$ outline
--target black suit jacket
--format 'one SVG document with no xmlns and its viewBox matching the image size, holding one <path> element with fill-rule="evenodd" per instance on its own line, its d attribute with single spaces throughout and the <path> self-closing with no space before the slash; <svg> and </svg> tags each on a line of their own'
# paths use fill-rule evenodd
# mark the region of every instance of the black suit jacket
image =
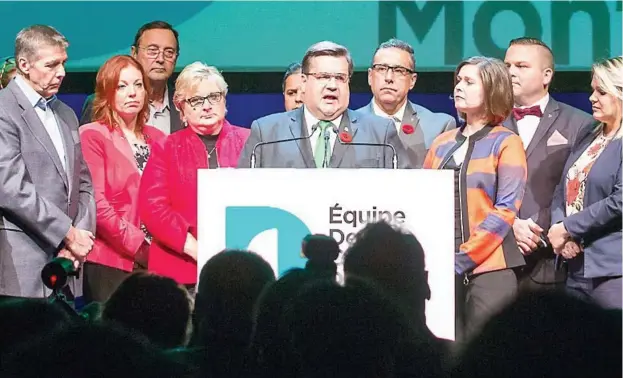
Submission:
<svg viewBox="0 0 623 378">
<path fill-rule="evenodd" d="M 170 87 L 168 91 L 169 103 L 171 128 L 170 129 L 170 134 L 183 128 L 178 110 L 175 108 L 173 100 L 174 90 Z M 83 106 L 81 116 L 79 121 L 81 125 L 87 124 L 93 122 L 92 117 L 92 109 L 94 97 L 94 94 L 87 97 Z"/>
<path fill-rule="evenodd" d="M 544 230 L 543 235 L 547 235 L 551 222 L 551 203 L 556 187 L 560 181 L 563 169 L 572 147 L 580 130 L 591 125 L 594 121 L 590 115 L 568 105 L 561 103 L 550 97 L 540 122 L 530 144 L 526 147 L 527 167 L 527 183 L 524 197 L 518 216 L 521 220 L 531 218 Z M 540 247 L 526 258 L 524 273 L 537 283 L 548 284 L 565 281 L 566 273 L 561 270 L 556 270 L 552 248 L 549 246 L 544 248 Z M 518 134 L 516 121 L 512 116 L 503 123 L 506 127 Z M 567 143 L 559 143 L 565 138 Z"/>
</svg>

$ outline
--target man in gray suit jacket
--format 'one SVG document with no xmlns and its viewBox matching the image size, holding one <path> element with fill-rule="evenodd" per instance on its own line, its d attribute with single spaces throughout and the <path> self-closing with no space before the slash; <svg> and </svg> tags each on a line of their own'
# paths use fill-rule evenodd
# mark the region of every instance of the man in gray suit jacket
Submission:
<svg viewBox="0 0 623 378">
<path fill-rule="evenodd" d="M 416 81 L 414 49 L 408 43 L 394 38 L 378 46 L 373 58 L 372 66 L 368 71 L 368 82 L 373 93 L 373 100 L 366 106 L 357 111 L 374 114 L 387 118 L 392 119 L 400 139 L 409 156 L 409 168 L 421 168 L 428 149 L 434 139 L 441 134 L 456 127 L 456 121 L 452 116 L 442 113 L 434 113 L 423 107 L 410 102 L 407 97 L 410 90 L 414 87 Z"/>
<path fill-rule="evenodd" d="M 390 147 L 382 146 L 353 146 L 346 143 L 362 143 L 391 144 L 396 150 L 399 168 L 408 162 L 392 121 L 372 115 L 364 115 L 347 109 L 350 93 L 349 82 L 353 69 L 353 62 L 347 49 L 332 42 L 324 41 L 311 46 L 306 53 L 302 62 L 302 72 L 304 92 L 304 106 L 288 112 L 270 115 L 254 121 L 251 127 L 251 132 L 239 160 L 239 167 L 249 167 L 254 147 L 259 143 L 295 138 L 305 138 L 298 140 L 264 145 L 257 148 L 255 157 L 256 167 L 275 168 L 392 168 L 392 151 Z"/>
<path fill-rule="evenodd" d="M 16 60 L 19 74 L 0 94 L 0 295 L 27 297 L 42 297 L 49 294 L 41 281 L 41 269 L 55 256 L 64 257 L 80 263 L 92 248 L 95 226 L 95 205 L 90 173 L 83 159 L 78 131 L 78 121 L 71 108 L 55 98 L 65 73 L 64 65 L 67 59 L 66 48 L 68 44 L 65 38 L 52 27 L 36 25 L 21 30 L 16 39 Z"/>
<path fill-rule="evenodd" d="M 555 266 L 555 256 L 550 245 L 546 239 L 551 217 L 551 204 L 555 189 L 561 178 L 563 169 L 579 131 L 593 123 L 593 117 L 568 105 L 558 102 L 547 93 L 554 73 L 554 59 L 550 48 L 540 40 L 531 38 L 519 38 L 511 41 L 506 53 L 505 60 L 512 78 L 514 97 L 516 105 L 510 118 L 503 124 L 519 135 L 523 141 L 527 159 L 527 183 L 523 201 L 513 228 L 518 247 L 526 257 L 526 264 L 519 273 L 520 287 L 524 289 L 553 289 L 557 287 L 563 287 L 566 276 L 565 270 Z"/>
</svg>

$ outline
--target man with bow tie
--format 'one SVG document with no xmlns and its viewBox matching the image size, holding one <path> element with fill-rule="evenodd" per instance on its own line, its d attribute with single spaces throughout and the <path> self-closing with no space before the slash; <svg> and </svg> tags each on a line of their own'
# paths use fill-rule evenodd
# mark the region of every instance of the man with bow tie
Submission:
<svg viewBox="0 0 623 378">
<path fill-rule="evenodd" d="M 518 246 L 526 258 L 526 265 L 519 274 L 520 286 L 527 289 L 538 289 L 555 288 L 563 284 L 566 275 L 560 266 L 556 266 L 554 253 L 546 238 L 550 222 L 550 207 L 555 187 L 560 181 L 563 168 L 578 131 L 592 124 L 591 116 L 568 105 L 558 102 L 548 94 L 548 90 L 554 74 L 554 60 L 552 51 L 547 45 L 538 39 L 523 37 L 512 40 L 506 52 L 505 62 L 511 74 L 515 104 L 511 117 L 505 121 L 504 125 L 518 134 L 522 139 L 526 153 L 528 170 L 527 184 L 522 206 L 513 227 Z"/>
</svg>

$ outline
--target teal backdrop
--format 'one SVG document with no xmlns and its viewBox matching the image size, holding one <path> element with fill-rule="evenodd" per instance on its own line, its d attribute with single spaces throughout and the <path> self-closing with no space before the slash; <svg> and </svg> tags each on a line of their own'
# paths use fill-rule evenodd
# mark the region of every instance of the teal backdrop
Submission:
<svg viewBox="0 0 623 378">
<path fill-rule="evenodd" d="M 71 1 L 67 2 L 43 1 L 0 1 L 0 56 L 12 55 L 15 34 L 23 27 L 36 23 L 53 25 L 70 40 L 68 70 L 75 72 L 94 72 L 109 56 L 128 52 L 136 30 L 145 22 L 160 19 L 170 22 L 180 33 L 181 52 L 177 69 L 199 59 L 228 72 L 262 72 L 281 71 L 291 62 L 300 60 L 308 46 L 320 40 L 332 40 L 349 47 L 358 71 L 368 67 L 374 50 L 379 43 L 392 37 L 404 39 L 415 46 L 418 71 L 451 71 L 462 58 L 475 55 L 501 56 L 510 39 L 524 35 L 540 37 L 554 49 L 558 70 L 585 71 L 597 59 L 621 54 L 621 1 L 596 1 L 354 1 L 341 2 L 327 1 L 204 1 L 182 2 L 146 1 L 122 2 Z"/>
</svg>

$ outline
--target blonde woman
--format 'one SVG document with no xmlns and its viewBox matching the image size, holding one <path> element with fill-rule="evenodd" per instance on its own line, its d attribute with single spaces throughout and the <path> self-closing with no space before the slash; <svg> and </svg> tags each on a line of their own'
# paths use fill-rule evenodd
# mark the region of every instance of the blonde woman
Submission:
<svg viewBox="0 0 623 378">
<path fill-rule="evenodd" d="M 623 57 L 615 57 L 593 65 L 592 92 L 590 99 L 596 122 L 594 126 L 581 131 L 569 157 L 552 203 L 552 224 L 548 236 L 556 254 L 567 262 L 568 268 L 567 287 L 571 293 L 593 301 L 607 308 L 621 309 L 622 305 L 622 207 L 621 175 L 622 157 L 621 131 L 623 91 Z"/>
<path fill-rule="evenodd" d="M 176 80 L 174 102 L 186 127 L 168 136 L 166 141 L 155 146 L 142 178 L 139 196 L 139 211 L 147 229 L 153 238 L 149 254 L 148 271 L 172 278 L 192 291 L 197 281 L 197 169 L 236 167 L 240 153 L 249 135 L 249 129 L 232 125 L 225 119 L 226 107 L 227 84 L 217 68 L 196 62 L 185 67 Z M 213 195 L 218 201 L 218 193 L 226 188 L 214 188 Z"/>
</svg>

